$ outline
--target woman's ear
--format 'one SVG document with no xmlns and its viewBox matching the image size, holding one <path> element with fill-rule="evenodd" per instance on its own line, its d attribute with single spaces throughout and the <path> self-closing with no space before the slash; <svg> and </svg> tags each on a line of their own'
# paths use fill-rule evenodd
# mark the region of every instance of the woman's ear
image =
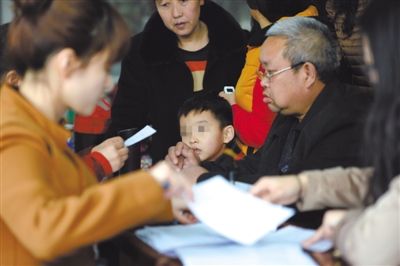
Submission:
<svg viewBox="0 0 400 266">
<path fill-rule="evenodd" d="M 228 125 L 230 126 L 227 126 L 223 129 L 224 141 L 225 144 L 229 143 L 234 137 L 235 136 L 234 129 L 232 125 Z"/>
<path fill-rule="evenodd" d="M 5 83 L 12 87 L 18 88 L 20 86 L 21 80 L 20 76 L 19 76 L 15 70 L 8 71 L 5 77 Z"/>
<path fill-rule="evenodd" d="M 56 66 L 59 72 L 63 77 L 67 78 L 71 76 L 77 69 L 79 69 L 81 62 L 79 59 L 76 55 L 73 49 L 69 48 L 64 48 L 56 54 Z"/>
</svg>

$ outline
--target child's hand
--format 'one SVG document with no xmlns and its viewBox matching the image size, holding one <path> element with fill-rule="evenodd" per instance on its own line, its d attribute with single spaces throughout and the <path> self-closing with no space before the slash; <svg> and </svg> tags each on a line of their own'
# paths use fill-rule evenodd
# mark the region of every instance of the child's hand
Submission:
<svg viewBox="0 0 400 266">
<path fill-rule="evenodd" d="M 200 165 L 200 159 L 198 156 L 189 146 L 182 142 L 178 142 L 176 146 L 173 146 L 169 148 L 168 153 L 165 158 L 165 161 L 171 164 L 175 169 L 179 171 L 183 169 L 185 167 L 189 165 Z"/>
</svg>

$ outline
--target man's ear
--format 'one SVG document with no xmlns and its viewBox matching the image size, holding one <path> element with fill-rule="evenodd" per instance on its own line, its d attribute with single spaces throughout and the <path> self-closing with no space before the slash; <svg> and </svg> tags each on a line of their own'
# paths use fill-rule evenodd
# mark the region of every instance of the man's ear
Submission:
<svg viewBox="0 0 400 266">
<path fill-rule="evenodd" d="M 308 62 L 306 62 L 303 66 L 303 68 L 305 72 L 305 86 L 308 88 L 312 86 L 315 82 L 317 78 L 317 72 L 315 67 L 312 63 Z"/>
<path fill-rule="evenodd" d="M 15 70 L 8 71 L 5 77 L 5 80 L 6 84 L 10 85 L 10 86 L 18 88 L 20 86 L 21 80 L 20 76 L 19 76 Z"/>
<path fill-rule="evenodd" d="M 235 136 L 234 129 L 232 125 L 228 125 L 230 126 L 226 126 L 223 130 L 224 142 L 226 144 L 230 142 L 234 137 Z"/>
<path fill-rule="evenodd" d="M 62 76 L 67 78 L 71 76 L 80 66 L 81 65 L 81 61 L 79 59 L 76 55 L 73 49 L 69 48 L 64 48 L 56 54 L 56 66 L 59 72 Z"/>
</svg>

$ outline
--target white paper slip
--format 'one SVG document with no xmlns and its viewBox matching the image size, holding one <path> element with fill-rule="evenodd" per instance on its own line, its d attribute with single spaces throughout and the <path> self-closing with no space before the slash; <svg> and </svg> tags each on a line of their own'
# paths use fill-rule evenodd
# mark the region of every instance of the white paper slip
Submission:
<svg viewBox="0 0 400 266">
<path fill-rule="evenodd" d="M 215 244 L 230 243 L 231 241 L 212 230 L 202 223 L 198 223 L 191 225 L 179 225 L 157 226 L 146 226 L 145 228 L 135 231 L 135 235 L 144 242 L 156 250 L 161 253 L 172 253 L 178 248 L 183 247 L 208 245 Z"/>
<path fill-rule="evenodd" d="M 294 215 L 294 210 L 283 206 L 270 203 L 253 196 L 236 188 L 221 176 L 217 176 L 195 185 L 193 191 L 195 201 L 193 202 L 186 200 L 189 208 L 196 217 L 206 225 L 220 234 L 234 241 L 244 245 L 252 245 L 269 232 L 274 231 L 281 224 Z"/>
<path fill-rule="evenodd" d="M 148 125 L 146 126 L 134 135 L 126 140 L 124 141 L 125 147 L 131 146 L 132 145 L 152 135 L 157 131 Z"/>
</svg>

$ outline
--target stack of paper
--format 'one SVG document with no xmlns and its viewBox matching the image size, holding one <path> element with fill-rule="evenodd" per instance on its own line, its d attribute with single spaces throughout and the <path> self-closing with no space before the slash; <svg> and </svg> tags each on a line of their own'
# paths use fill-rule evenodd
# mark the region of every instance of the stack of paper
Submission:
<svg viewBox="0 0 400 266">
<path fill-rule="evenodd" d="M 150 226 L 136 231 L 136 236 L 159 252 L 174 257 L 179 257 L 184 265 L 266 265 L 270 264 L 289 265 L 316 265 L 313 259 L 301 248 L 300 244 L 314 234 L 315 230 L 307 229 L 291 226 L 287 226 L 274 232 L 269 233 L 256 243 L 250 246 L 246 246 L 233 242 L 226 238 L 211 230 L 205 224 L 199 223 L 194 225 Z M 317 252 L 324 252 L 332 248 L 332 242 L 327 240 L 319 242 L 308 249 Z"/>
<path fill-rule="evenodd" d="M 293 209 L 270 203 L 253 196 L 236 188 L 221 176 L 217 176 L 193 186 L 194 202 L 186 201 L 192 213 L 203 223 L 220 234 L 234 241 L 244 245 L 251 245 L 260 239 L 269 232 L 273 231 L 295 213 Z"/>
<path fill-rule="evenodd" d="M 159 252 L 180 258 L 184 265 L 206 265 L 233 264 L 258 265 L 262 264 L 309 265 L 316 265 L 309 255 L 302 250 L 300 244 L 313 235 L 315 231 L 289 226 L 277 231 L 276 228 L 295 213 L 292 209 L 266 202 L 249 194 L 245 190 L 236 188 L 221 177 L 217 176 L 193 187 L 195 202 L 187 202 L 193 214 L 202 222 L 194 225 L 152 226 L 136 231 L 136 235 L 142 240 Z M 314 246 L 311 250 L 322 252 L 330 249 L 333 245 L 329 240 Z"/>
</svg>

